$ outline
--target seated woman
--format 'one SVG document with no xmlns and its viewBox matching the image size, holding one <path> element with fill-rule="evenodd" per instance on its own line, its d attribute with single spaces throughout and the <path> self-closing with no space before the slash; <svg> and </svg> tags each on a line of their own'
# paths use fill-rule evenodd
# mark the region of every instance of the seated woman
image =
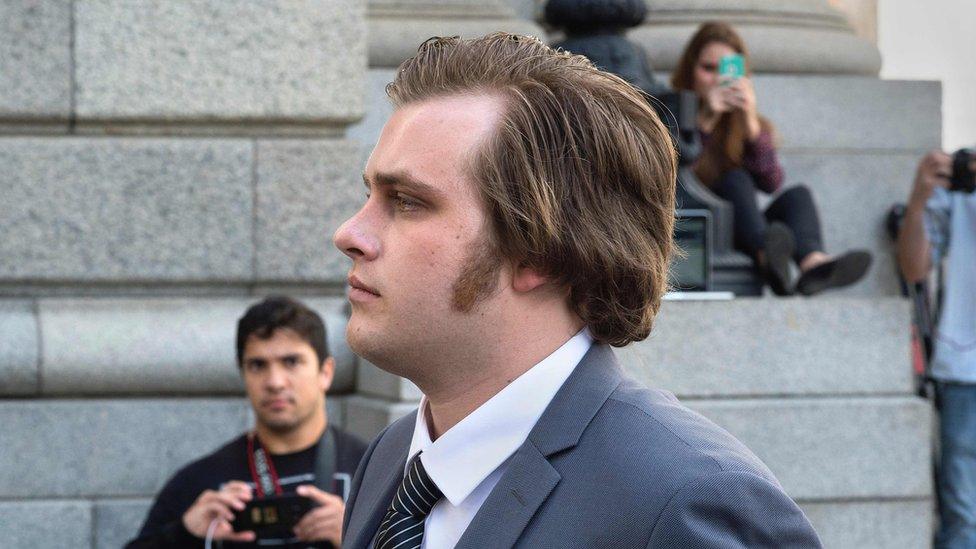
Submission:
<svg viewBox="0 0 976 549">
<path fill-rule="evenodd" d="M 689 42 L 672 76 L 672 87 L 692 91 L 699 97 L 698 123 L 704 151 L 692 167 L 699 179 L 715 193 L 732 204 L 734 215 L 734 246 L 751 257 L 776 295 L 804 294 L 812 295 L 827 289 L 850 285 L 862 278 L 870 267 L 871 257 L 867 251 L 851 251 L 837 257 L 826 254 L 823 247 L 819 217 L 810 191 L 805 185 L 796 185 L 782 191 L 762 213 L 758 208 L 756 189 L 772 194 L 782 186 L 783 172 L 777 157 L 772 124 L 758 113 L 750 74 L 748 53 L 740 36 L 727 24 L 714 22 L 703 24 Z M 745 63 L 745 75 L 737 79 L 722 79 L 718 73 L 720 59 L 731 54 L 741 54 Z M 800 277 L 794 286 L 791 278 L 790 257 L 799 267 Z"/>
</svg>

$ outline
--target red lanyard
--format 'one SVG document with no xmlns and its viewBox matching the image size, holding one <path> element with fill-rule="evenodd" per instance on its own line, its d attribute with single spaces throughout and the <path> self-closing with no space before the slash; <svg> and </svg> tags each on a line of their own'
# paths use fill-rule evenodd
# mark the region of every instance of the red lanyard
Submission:
<svg viewBox="0 0 976 549">
<path fill-rule="evenodd" d="M 270 454 L 265 451 L 259 440 L 258 440 L 255 448 L 256 435 L 252 432 L 247 435 L 247 454 L 249 467 L 255 486 L 258 498 L 262 498 L 273 491 L 275 495 L 282 495 L 283 491 L 280 485 L 279 478 L 274 467 Z"/>
</svg>

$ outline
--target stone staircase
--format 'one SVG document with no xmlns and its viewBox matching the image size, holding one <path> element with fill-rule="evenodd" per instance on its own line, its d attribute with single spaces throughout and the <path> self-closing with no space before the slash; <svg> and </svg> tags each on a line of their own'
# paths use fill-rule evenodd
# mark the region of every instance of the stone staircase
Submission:
<svg viewBox="0 0 976 549">
<path fill-rule="evenodd" d="M 536 27 L 505 15 L 495 2 L 466 19 L 450 9 L 415 12 L 433 2 L 329 2 L 311 20 L 301 8 L 277 3 L 229 14 L 219 3 L 196 0 L 209 19 L 172 6 L 152 16 L 183 32 L 179 40 L 147 23 L 140 9 L 102 2 L 47 2 L 37 9 L 0 5 L 0 20 L 19 22 L 13 39 L 0 41 L 0 313 L 0 547 L 118 547 L 135 533 L 155 492 L 178 467 L 242 431 L 252 420 L 233 361 L 235 321 L 257 297 L 278 290 L 306 300 L 325 316 L 339 368 L 328 403 L 330 419 L 366 437 L 414 407 L 420 395 L 414 386 L 356 359 L 342 342 L 346 314 L 342 288 L 347 263 L 329 242 L 333 230 L 362 202 L 358 171 L 390 109 L 381 94 L 403 42 L 477 17 L 522 31 Z M 875 251 L 875 266 L 865 283 L 823 298 L 666 302 L 650 339 L 619 352 L 629 372 L 649 385 L 666 388 L 743 440 L 765 460 L 809 515 L 828 547 L 927 547 L 932 519 L 929 405 L 913 396 L 908 347 L 909 308 L 900 296 L 882 218 L 889 205 L 906 197 L 917 156 L 940 141 L 940 91 L 937 83 L 886 82 L 865 76 L 758 76 L 759 104 L 779 128 L 788 182 L 807 182 L 819 201 L 829 250 L 861 246 Z M 376 41 L 363 38 L 365 28 L 414 33 Z M 228 101 L 227 90 L 250 90 L 236 101 Z M 253 77 L 279 71 L 273 83 Z M 241 39 L 275 35 L 281 42 Z M 343 29 L 324 37 L 313 28 Z"/>
</svg>

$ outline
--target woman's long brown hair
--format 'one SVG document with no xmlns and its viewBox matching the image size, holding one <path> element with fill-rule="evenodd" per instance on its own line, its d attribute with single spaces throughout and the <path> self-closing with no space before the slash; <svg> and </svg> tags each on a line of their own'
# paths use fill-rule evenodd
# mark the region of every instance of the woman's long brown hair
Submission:
<svg viewBox="0 0 976 549">
<path fill-rule="evenodd" d="M 722 114 L 711 133 L 711 141 L 694 165 L 695 174 L 705 183 L 711 185 L 727 170 L 741 166 L 745 144 L 748 139 L 748 128 L 745 115 L 741 110 Z M 740 36 L 730 25 L 720 22 L 705 22 L 695 33 L 686 47 L 672 75 L 671 84 L 676 89 L 694 91 L 694 75 L 695 67 L 704 48 L 709 44 L 715 42 L 725 44 L 744 57 L 745 75 L 751 76 L 751 61 L 746 45 Z M 773 125 L 760 115 L 759 120 L 764 131 L 773 131 Z M 699 98 L 699 108 L 704 104 L 704 98 Z"/>
</svg>

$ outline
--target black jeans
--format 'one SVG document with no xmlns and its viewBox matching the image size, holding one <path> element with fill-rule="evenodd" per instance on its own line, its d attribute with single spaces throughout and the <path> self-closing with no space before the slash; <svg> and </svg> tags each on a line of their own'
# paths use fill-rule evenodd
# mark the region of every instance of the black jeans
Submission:
<svg viewBox="0 0 976 549">
<path fill-rule="evenodd" d="M 785 190 L 766 208 L 765 212 L 760 212 L 756 198 L 756 187 L 752 178 L 746 171 L 740 168 L 731 170 L 723 174 L 713 188 L 717 195 L 732 204 L 734 213 L 734 246 L 754 259 L 757 257 L 757 252 L 765 248 L 765 234 L 768 223 L 775 221 L 782 222 L 791 229 L 796 242 L 794 260 L 798 263 L 811 252 L 823 251 L 822 236 L 819 218 L 812 195 L 805 185 L 795 185 Z"/>
</svg>

